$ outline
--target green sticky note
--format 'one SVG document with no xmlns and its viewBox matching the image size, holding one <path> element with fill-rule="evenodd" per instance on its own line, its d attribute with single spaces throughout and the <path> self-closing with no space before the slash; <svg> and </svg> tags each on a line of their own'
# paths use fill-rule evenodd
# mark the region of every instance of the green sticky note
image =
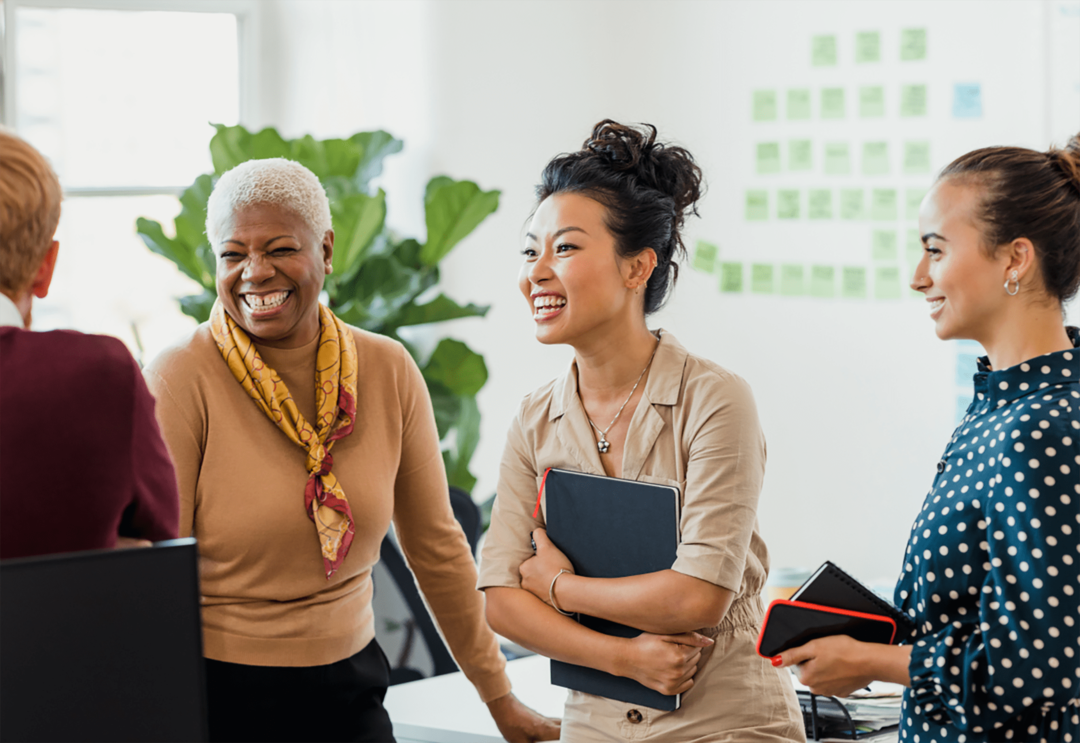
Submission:
<svg viewBox="0 0 1080 743">
<path fill-rule="evenodd" d="M 800 216 L 800 191 L 792 189 L 782 189 L 777 192 L 777 215 L 779 219 L 798 219 Z"/>
<path fill-rule="evenodd" d="M 865 267 L 844 266 L 842 270 L 841 279 L 841 297 L 851 299 L 858 299 L 867 297 L 867 271 Z"/>
<path fill-rule="evenodd" d="M 905 174 L 922 174 L 931 172 L 930 146 L 930 142 L 926 140 L 908 141 L 904 143 L 904 152 L 903 169 Z"/>
<path fill-rule="evenodd" d="M 774 292 L 774 269 L 772 265 L 768 264 L 753 264 L 751 268 L 751 290 L 753 293 L 766 294 L 770 294 Z"/>
<path fill-rule="evenodd" d="M 743 290 L 743 268 L 742 263 L 734 262 L 725 262 L 720 265 L 720 291 L 724 293 L 741 293 Z"/>
<path fill-rule="evenodd" d="M 905 193 L 905 219 L 917 219 L 919 215 L 919 210 L 921 203 L 927 192 L 926 189 L 907 189 Z"/>
<path fill-rule="evenodd" d="M 767 191 L 761 190 L 748 190 L 746 193 L 746 211 L 745 218 L 749 221 L 760 221 L 768 219 L 768 196 Z"/>
<path fill-rule="evenodd" d="M 877 118 L 884 117 L 885 113 L 885 96 L 884 87 L 880 86 L 862 86 L 859 90 L 859 106 L 860 116 L 864 118 Z"/>
<path fill-rule="evenodd" d="M 898 219 L 897 189 L 873 189 L 871 195 L 870 218 L 874 220 L 894 220 Z"/>
<path fill-rule="evenodd" d="M 914 85 L 901 85 L 900 117 L 919 117 L 927 115 L 927 86 L 923 84 L 918 84 Z"/>
<path fill-rule="evenodd" d="M 753 121 L 772 121 L 777 119 L 777 96 L 775 91 L 771 90 L 758 90 L 753 92 Z"/>
<path fill-rule="evenodd" d="M 911 28 L 901 30 L 900 45 L 900 59 L 903 61 L 912 61 L 925 59 L 927 55 L 927 33 L 925 28 Z"/>
<path fill-rule="evenodd" d="M 767 142 L 757 144 L 756 167 L 757 174 L 768 174 L 777 173 L 781 170 L 780 147 L 778 142 Z"/>
<path fill-rule="evenodd" d="M 832 175 L 842 175 L 850 173 L 850 160 L 849 147 L 846 142 L 830 142 L 825 144 L 824 166 L 825 173 Z"/>
<path fill-rule="evenodd" d="M 810 295 L 815 297 L 826 298 L 831 298 L 835 296 L 835 269 L 831 266 L 812 266 L 810 273 Z"/>
<path fill-rule="evenodd" d="M 699 239 L 696 244 L 692 261 L 692 267 L 696 270 L 707 273 L 712 273 L 715 269 L 716 261 L 718 257 L 719 251 L 718 247 L 714 244 Z"/>
<path fill-rule="evenodd" d="M 832 219 L 833 215 L 832 198 L 832 191 L 828 189 L 811 189 L 808 193 L 808 216 L 810 220 L 823 219 Z"/>
<path fill-rule="evenodd" d="M 811 93 L 810 89 L 803 88 L 801 89 L 789 89 L 787 92 L 787 118 L 790 120 L 807 120 L 811 118 Z"/>
<path fill-rule="evenodd" d="M 896 230 L 874 230 L 872 234 L 872 257 L 874 261 L 894 261 L 898 259 L 898 236 Z"/>
<path fill-rule="evenodd" d="M 888 142 L 867 142 L 863 144 L 862 163 L 862 172 L 864 176 L 888 174 L 889 170 Z"/>
<path fill-rule="evenodd" d="M 864 63 L 880 61 L 880 32 L 872 31 L 870 32 L 857 32 L 855 40 L 855 61 L 858 63 Z"/>
<path fill-rule="evenodd" d="M 804 284 L 804 269 L 802 265 L 790 264 L 781 265 L 780 280 L 780 294 L 786 296 L 800 296 L 805 293 Z"/>
<path fill-rule="evenodd" d="M 843 88 L 823 88 L 821 92 L 821 118 L 826 119 L 842 119 L 845 115 L 845 97 Z"/>
<path fill-rule="evenodd" d="M 875 270 L 874 295 L 875 299 L 889 300 L 900 299 L 902 295 L 902 285 L 899 266 L 877 266 Z"/>
<path fill-rule="evenodd" d="M 862 189 L 841 189 L 839 199 L 839 215 L 840 219 L 849 220 L 861 220 L 865 218 L 864 203 L 864 193 Z"/>
<path fill-rule="evenodd" d="M 810 140 L 801 139 L 789 141 L 789 171 L 807 171 L 812 170 L 812 146 Z"/>
<path fill-rule="evenodd" d="M 811 58 L 812 66 L 835 66 L 837 63 L 837 43 L 835 35 L 817 35 L 812 37 L 811 44 Z"/>
</svg>

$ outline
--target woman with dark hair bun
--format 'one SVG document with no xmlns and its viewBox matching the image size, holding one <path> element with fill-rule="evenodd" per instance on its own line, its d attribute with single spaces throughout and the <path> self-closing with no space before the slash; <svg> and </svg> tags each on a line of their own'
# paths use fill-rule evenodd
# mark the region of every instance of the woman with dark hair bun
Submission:
<svg viewBox="0 0 1080 743">
<path fill-rule="evenodd" d="M 987 351 L 974 378 L 975 398 L 940 459 L 932 488 L 914 522 L 894 602 L 915 620 L 917 630 L 900 646 L 869 645 L 846 637 L 823 638 L 783 653 L 777 660 L 784 666 L 795 666 L 803 682 L 822 694 L 845 694 L 877 678 L 906 685 L 899 739 L 924 743 L 1003 741 L 1080 741 L 1080 460 L 1080 330 L 1063 325 L 1063 307 L 1080 289 L 1080 134 L 1065 149 L 1040 152 L 1014 147 L 993 147 L 970 152 L 947 166 L 921 205 L 919 220 L 925 251 L 911 285 L 925 294 L 940 339 L 976 339 Z"/>
<path fill-rule="evenodd" d="M 554 158 L 544 170 L 526 242 L 519 282 L 541 343 L 572 345 L 576 357 L 567 373 L 525 397 L 509 432 L 490 528 L 482 556 L 479 585 L 486 593 L 488 621 L 496 631 L 542 655 L 633 679 L 664 694 L 684 693 L 680 709 L 666 712 L 574 691 L 568 694 L 561 739 L 579 742 L 633 739 L 663 741 L 804 741 L 803 724 L 789 676 L 755 655 L 755 640 L 764 610 L 759 596 L 768 571 L 768 554 L 757 528 L 756 510 L 765 467 L 765 446 L 751 390 L 739 376 L 684 349 L 669 332 L 648 329 L 647 316 L 663 305 L 676 278 L 678 258 L 685 254 L 681 229 L 702 193 L 702 172 L 686 149 L 657 142 L 655 127 L 634 128 L 606 120 L 599 123 L 581 150 Z M 533 516 L 542 474 L 550 467 L 676 486 L 681 496 L 681 539 L 672 569 L 617 580 L 575 576 L 571 563 L 545 535 L 546 512 Z M 599 634 L 565 615 L 579 612 L 643 630 L 634 640 Z"/>
</svg>

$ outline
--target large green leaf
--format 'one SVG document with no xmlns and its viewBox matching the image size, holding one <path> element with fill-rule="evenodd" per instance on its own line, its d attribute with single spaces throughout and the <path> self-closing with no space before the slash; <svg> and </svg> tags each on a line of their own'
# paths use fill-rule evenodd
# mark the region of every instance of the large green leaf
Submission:
<svg viewBox="0 0 1080 743">
<path fill-rule="evenodd" d="M 179 302 L 183 313 L 194 318 L 199 323 L 205 322 L 209 317 L 213 304 L 216 299 L 216 295 L 213 291 L 204 290 L 201 294 L 195 295 L 191 295 L 179 298 Z"/>
<path fill-rule="evenodd" d="M 247 160 L 292 156 L 292 150 L 289 143 L 273 128 L 266 128 L 257 133 L 253 134 L 240 125 L 229 127 L 222 125 L 214 125 L 217 131 L 210 143 L 210 150 L 215 172 L 219 175 Z"/>
<path fill-rule="evenodd" d="M 386 193 L 380 189 L 374 197 L 363 193 L 354 193 L 332 203 L 331 208 L 335 234 L 334 257 L 333 263 L 338 284 L 349 281 L 358 271 L 375 240 L 383 231 L 386 214 Z"/>
<path fill-rule="evenodd" d="M 453 446 L 449 450 L 444 452 L 444 462 L 446 466 L 449 485 L 460 487 L 470 493 L 477 480 L 467 468 L 479 442 L 480 432 L 480 413 L 474 396 L 461 397 L 460 411 L 455 425 Z"/>
<path fill-rule="evenodd" d="M 470 303 L 464 306 L 460 305 L 449 298 L 444 294 L 439 294 L 434 300 L 422 305 L 412 303 L 405 305 L 391 321 L 396 327 L 418 325 L 469 317 L 484 317 L 490 309 L 489 305 L 481 306 Z"/>
<path fill-rule="evenodd" d="M 472 181 L 455 181 L 441 175 L 429 182 L 425 198 L 425 216 L 427 228 L 427 240 L 419 257 L 426 265 L 435 265 L 452 250 L 457 243 L 471 232 L 489 215 L 497 209 L 500 192 L 496 190 L 484 192 Z"/>
<path fill-rule="evenodd" d="M 423 369 L 425 378 L 439 382 L 451 392 L 460 396 L 475 396 L 487 381 L 488 372 L 483 357 L 472 350 L 463 342 L 448 338 L 442 338 Z"/>
<path fill-rule="evenodd" d="M 167 238 L 159 222 L 139 217 L 136 223 L 137 233 L 151 251 L 163 256 L 173 262 L 184 273 L 205 287 L 213 284 L 213 274 L 208 274 L 196 250 L 196 246 L 190 246 L 178 240 Z"/>
<path fill-rule="evenodd" d="M 322 180 L 334 177 L 352 177 L 361 161 L 363 150 L 361 146 L 349 140 L 334 139 L 326 140 L 315 140 L 310 134 L 291 142 L 291 159 L 295 160 L 306 167 Z"/>
<path fill-rule="evenodd" d="M 362 157 L 353 177 L 353 182 L 356 189 L 363 192 L 367 192 L 371 180 L 381 174 L 384 157 L 401 151 L 404 143 L 383 130 L 378 130 L 370 132 L 361 132 L 350 137 L 349 141 L 360 147 L 362 153 Z"/>
</svg>

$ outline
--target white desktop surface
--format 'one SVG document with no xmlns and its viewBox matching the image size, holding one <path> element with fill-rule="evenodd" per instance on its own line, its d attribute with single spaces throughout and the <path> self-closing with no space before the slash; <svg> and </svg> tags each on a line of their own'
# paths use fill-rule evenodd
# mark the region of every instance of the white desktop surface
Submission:
<svg viewBox="0 0 1080 743">
<path fill-rule="evenodd" d="M 471 683 L 459 672 L 389 687 L 384 703 L 394 725 L 395 736 L 399 743 L 504 743 L 503 738 Z M 518 700 L 545 715 L 561 719 L 567 690 L 549 683 L 549 660 L 541 656 L 532 656 L 509 661 L 506 671 Z"/>
<path fill-rule="evenodd" d="M 470 682 L 459 672 L 389 687 L 384 704 L 391 718 L 398 743 L 506 743 Z M 507 674 L 511 681 L 514 694 L 524 703 L 544 715 L 561 718 L 567 690 L 549 683 L 549 660 L 541 656 L 530 656 L 507 663 Z M 894 731 L 872 739 L 876 743 L 891 743 L 899 738 Z"/>
</svg>

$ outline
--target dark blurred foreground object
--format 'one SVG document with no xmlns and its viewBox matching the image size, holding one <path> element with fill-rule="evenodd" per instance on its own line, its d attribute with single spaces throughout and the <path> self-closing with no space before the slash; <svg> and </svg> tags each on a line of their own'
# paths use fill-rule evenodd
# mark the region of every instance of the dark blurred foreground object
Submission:
<svg viewBox="0 0 1080 743">
<path fill-rule="evenodd" d="M 196 542 L 190 538 L 161 542 L 149 548 L 95 551 L 0 561 L 0 741 L 203 741 L 207 739 Z"/>
</svg>

